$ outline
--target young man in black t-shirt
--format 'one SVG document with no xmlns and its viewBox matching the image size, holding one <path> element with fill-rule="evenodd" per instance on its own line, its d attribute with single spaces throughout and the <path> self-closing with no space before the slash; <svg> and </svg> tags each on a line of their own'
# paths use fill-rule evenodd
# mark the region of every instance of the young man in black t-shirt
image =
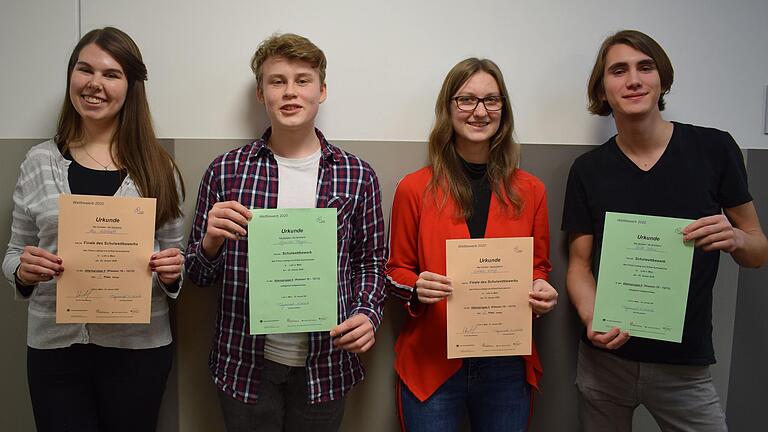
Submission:
<svg viewBox="0 0 768 432">
<path fill-rule="evenodd" d="M 614 115 L 618 134 L 599 147 L 581 156 L 572 165 L 566 193 L 562 228 L 569 233 L 569 259 L 567 282 L 569 296 L 586 328 L 586 333 L 580 346 L 577 383 L 581 396 L 581 418 L 584 431 L 631 431 L 633 410 L 641 403 L 646 406 L 663 430 L 718 431 L 728 430 L 709 372 L 709 365 L 715 362 L 712 340 L 712 291 L 717 272 L 720 251 L 728 252 L 741 266 L 758 267 L 768 261 L 768 243 L 763 233 L 748 189 L 746 172 L 739 147 L 728 133 L 713 129 L 666 121 L 659 112 L 664 109 L 664 95 L 671 89 L 673 69 L 665 52 L 651 37 L 637 31 L 625 30 L 606 38 L 600 50 L 589 81 L 590 112 L 600 115 Z M 695 248 L 682 341 L 678 343 L 631 337 L 626 329 L 615 328 L 605 333 L 593 332 L 592 325 L 598 268 L 606 211 L 694 219 L 683 231 L 685 241 L 695 240 Z"/>
</svg>

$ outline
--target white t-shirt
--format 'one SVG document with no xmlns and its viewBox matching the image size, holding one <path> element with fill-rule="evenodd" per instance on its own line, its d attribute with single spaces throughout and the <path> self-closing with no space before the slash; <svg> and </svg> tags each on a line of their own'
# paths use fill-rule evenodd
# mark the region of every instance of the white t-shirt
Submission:
<svg viewBox="0 0 768 432">
<path fill-rule="evenodd" d="M 275 155 L 278 166 L 278 208 L 315 208 L 319 165 L 321 151 L 319 147 L 316 152 L 309 156 L 302 158 L 286 158 Z M 266 336 L 264 355 L 266 359 L 285 365 L 293 367 L 305 367 L 308 350 L 308 333 L 286 333 L 284 334 L 271 334 Z"/>
</svg>

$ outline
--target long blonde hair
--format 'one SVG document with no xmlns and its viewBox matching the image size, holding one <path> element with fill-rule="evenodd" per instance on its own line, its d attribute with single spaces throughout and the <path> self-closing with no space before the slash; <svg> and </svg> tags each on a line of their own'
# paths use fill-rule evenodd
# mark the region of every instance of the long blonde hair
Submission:
<svg viewBox="0 0 768 432">
<path fill-rule="evenodd" d="M 111 27 L 89 31 L 77 44 L 70 56 L 67 73 L 67 89 L 59 119 L 55 141 L 62 152 L 66 151 L 70 142 L 83 140 L 82 119 L 72 104 L 69 95 L 70 80 L 81 50 L 87 45 L 93 43 L 113 57 L 122 67 L 126 75 L 128 86 L 125 102 L 118 115 L 117 126 L 112 140 L 116 148 L 116 154 L 119 164 L 126 168 L 142 196 L 156 198 L 156 227 L 160 227 L 171 220 L 182 216 L 179 204 L 183 199 L 185 191 L 181 175 L 175 162 L 159 143 L 154 132 L 144 84 L 147 77 L 147 72 L 139 49 L 130 36 L 118 29 Z M 181 192 L 181 197 L 177 190 L 174 174 L 178 176 Z"/>
<path fill-rule="evenodd" d="M 504 101 L 498 131 L 491 137 L 487 167 L 487 175 L 492 190 L 505 209 L 511 204 L 514 213 L 518 214 L 522 208 L 523 203 L 512 182 L 513 176 L 520 162 L 520 145 L 513 140 L 514 120 L 509 95 L 500 70 L 494 62 L 488 59 L 468 58 L 455 65 L 448 73 L 444 81 L 435 106 L 435 122 L 429 137 L 428 161 L 432 171 L 432 177 L 427 189 L 437 200 L 437 191 L 441 190 L 445 193 L 443 201 L 436 203 L 440 206 L 445 205 L 445 201 L 449 195 L 457 204 L 459 216 L 466 219 L 472 215 L 473 196 L 471 187 L 455 145 L 455 132 L 453 128 L 451 110 L 452 99 L 458 90 L 477 72 L 485 72 L 494 77 L 500 89 Z"/>
</svg>

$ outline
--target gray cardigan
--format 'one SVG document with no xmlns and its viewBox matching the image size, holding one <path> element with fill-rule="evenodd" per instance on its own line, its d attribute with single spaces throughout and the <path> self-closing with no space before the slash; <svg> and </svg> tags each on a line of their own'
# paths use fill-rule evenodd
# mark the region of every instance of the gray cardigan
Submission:
<svg viewBox="0 0 768 432">
<path fill-rule="evenodd" d="M 15 288 L 14 272 L 19 264 L 24 246 L 33 245 L 56 254 L 58 233 L 58 195 L 71 193 L 68 181 L 68 170 L 71 162 L 63 157 L 53 140 L 37 145 L 30 149 L 21 165 L 20 174 L 13 195 L 14 206 L 10 240 L 3 262 L 3 273 L 13 288 L 17 298 L 24 299 Z M 56 324 L 56 279 L 38 284 L 29 296 L 27 343 L 32 348 L 49 349 L 66 347 L 76 343 L 92 343 L 100 346 L 135 349 L 159 347 L 169 344 L 172 340 L 169 323 L 167 297 L 176 298 L 179 292 L 169 293 L 154 273 L 150 324 Z M 155 232 L 154 251 L 177 246 L 182 249 L 183 219 L 179 218 L 163 226 Z M 138 197 L 139 193 L 133 180 L 127 176 L 114 196 Z"/>
</svg>

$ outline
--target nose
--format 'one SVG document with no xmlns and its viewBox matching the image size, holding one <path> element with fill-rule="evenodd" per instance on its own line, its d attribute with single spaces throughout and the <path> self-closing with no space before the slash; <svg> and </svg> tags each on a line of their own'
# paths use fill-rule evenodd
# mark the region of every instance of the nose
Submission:
<svg viewBox="0 0 768 432">
<path fill-rule="evenodd" d="M 101 75 L 96 73 L 95 73 L 91 75 L 91 79 L 89 81 L 86 85 L 89 88 L 96 90 L 100 89 L 101 85 Z"/>
<path fill-rule="evenodd" d="M 283 98 L 288 99 L 290 99 L 296 96 L 296 84 L 290 81 L 288 82 L 287 82 L 284 89 Z"/>
<path fill-rule="evenodd" d="M 627 87 L 632 89 L 637 88 L 641 86 L 640 73 L 636 68 L 630 68 L 627 74 L 627 84 L 626 82 Z"/>
<path fill-rule="evenodd" d="M 478 103 L 473 112 L 473 116 L 475 117 L 482 118 L 488 115 L 488 113 L 485 106 L 483 102 L 478 101 Z"/>
</svg>

